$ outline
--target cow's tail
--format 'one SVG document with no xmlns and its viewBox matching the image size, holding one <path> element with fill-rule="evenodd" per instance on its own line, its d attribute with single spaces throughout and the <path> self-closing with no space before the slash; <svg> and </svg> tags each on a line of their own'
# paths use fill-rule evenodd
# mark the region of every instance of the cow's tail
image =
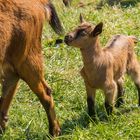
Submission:
<svg viewBox="0 0 140 140">
<path fill-rule="evenodd" d="M 63 28 L 58 16 L 54 6 L 52 3 L 48 3 L 46 6 L 47 18 L 48 16 L 49 23 L 50 25 L 57 34 L 63 34 Z"/>
</svg>

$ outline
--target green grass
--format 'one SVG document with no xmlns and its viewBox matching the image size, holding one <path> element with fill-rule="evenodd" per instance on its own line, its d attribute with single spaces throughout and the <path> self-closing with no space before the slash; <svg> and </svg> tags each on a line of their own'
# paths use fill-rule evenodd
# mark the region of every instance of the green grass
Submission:
<svg viewBox="0 0 140 140">
<path fill-rule="evenodd" d="M 57 140 L 140 140 L 140 108 L 137 107 L 137 102 L 138 98 L 136 89 L 133 83 L 128 76 L 126 78 L 124 87 L 126 91 L 125 96 L 125 105 L 118 109 L 115 109 L 113 116 L 111 116 L 107 120 L 105 110 L 103 105 L 104 97 L 102 91 L 98 91 L 96 101 L 96 108 L 98 116 L 96 122 L 93 122 L 87 114 L 86 97 L 85 89 L 83 80 L 80 75 L 79 72 L 82 67 L 82 62 L 80 53 L 78 49 L 75 49 L 64 44 L 60 45 L 57 49 L 54 44 L 48 46 L 48 40 L 54 40 L 59 37 L 52 30 L 49 26 L 44 26 L 43 41 L 42 41 L 44 53 L 45 67 L 45 75 L 46 79 L 53 90 L 53 95 L 55 102 L 55 109 L 61 125 L 62 129 L 62 136 L 55 138 Z M 111 36 L 115 34 L 119 34 L 134 35 L 140 38 L 140 3 L 136 2 L 135 5 L 124 6 L 120 5 L 115 6 L 111 7 L 106 4 L 99 10 L 96 9 L 97 5 L 100 1 L 96 0 L 92 5 L 86 6 L 83 8 L 77 8 L 78 0 L 73 0 L 72 7 L 66 9 L 60 0 L 53 0 L 53 2 L 57 8 L 59 15 L 64 26 L 65 32 L 69 32 L 73 27 L 77 26 L 79 19 L 79 14 L 83 13 L 86 19 L 87 20 L 94 24 L 96 24 L 101 21 L 104 23 L 104 28 L 103 32 L 100 37 L 101 42 L 103 47 L 107 42 L 107 41 Z M 21 81 L 20 83 L 20 87 L 13 101 L 9 114 L 9 120 L 8 127 L 4 135 L 0 139 L 5 140 L 47 140 L 48 130 L 48 125 L 47 118 L 45 112 L 42 107 L 37 98 L 32 92 L 26 84 Z M 140 44 L 139 42 L 135 50 L 140 59 Z M 88 0 L 85 2 L 90 2 L 94 0 Z"/>
</svg>

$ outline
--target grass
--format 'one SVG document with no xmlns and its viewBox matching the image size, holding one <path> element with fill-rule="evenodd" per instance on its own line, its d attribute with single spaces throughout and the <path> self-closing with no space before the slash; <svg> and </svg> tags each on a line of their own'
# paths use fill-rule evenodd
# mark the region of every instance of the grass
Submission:
<svg viewBox="0 0 140 140">
<path fill-rule="evenodd" d="M 98 91 L 96 101 L 96 108 L 98 116 L 97 121 L 93 122 L 87 114 L 86 99 L 85 89 L 84 84 L 79 72 L 82 67 L 82 63 L 81 56 L 79 50 L 67 46 L 63 44 L 58 48 L 52 43 L 51 45 L 48 43 L 50 39 L 52 41 L 59 37 L 48 27 L 44 26 L 43 39 L 42 43 L 43 47 L 45 66 L 45 76 L 48 82 L 53 90 L 53 95 L 55 102 L 55 107 L 57 115 L 61 124 L 62 130 L 62 136 L 55 138 L 57 140 L 93 140 L 91 139 L 100 140 L 140 140 L 140 108 L 137 107 L 137 102 L 138 98 L 136 89 L 133 83 L 129 77 L 126 77 L 125 84 L 124 86 L 126 91 L 125 98 L 125 105 L 118 109 L 115 109 L 113 116 L 111 116 L 107 120 L 105 110 L 103 104 L 104 98 L 102 91 Z M 65 8 L 61 1 L 53 0 L 53 2 L 57 8 L 60 17 L 64 27 L 65 31 L 68 32 L 79 23 L 79 14 L 83 13 L 86 19 L 94 24 L 95 24 L 101 21 L 104 23 L 104 28 L 103 32 L 100 37 L 102 46 L 106 44 L 108 39 L 115 34 L 119 34 L 134 35 L 140 38 L 140 4 L 136 1 L 135 5 L 131 5 L 127 6 L 123 5 L 119 5 L 112 7 L 106 4 L 99 10 L 95 9 L 100 1 L 96 0 L 92 4 L 83 8 L 77 8 L 78 0 L 73 1 L 71 8 Z M 46 115 L 36 96 L 32 92 L 29 88 L 25 83 L 21 81 L 20 83 L 20 87 L 13 101 L 9 114 L 9 120 L 8 127 L 4 135 L 0 137 L 1 140 L 48 140 L 48 124 Z M 140 44 L 139 42 L 135 50 L 140 59 Z M 85 2 L 90 2 L 94 0 L 88 0 Z"/>
</svg>

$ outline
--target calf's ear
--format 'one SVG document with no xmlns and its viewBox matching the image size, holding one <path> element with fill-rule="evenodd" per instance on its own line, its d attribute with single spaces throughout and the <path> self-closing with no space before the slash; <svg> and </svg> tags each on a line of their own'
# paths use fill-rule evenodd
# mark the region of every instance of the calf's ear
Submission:
<svg viewBox="0 0 140 140">
<path fill-rule="evenodd" d="M 101 22 L 98 24 L 97 24 L 91 33 L 91 36 L 94 37 L 102 33 L 103 25 L 103 23 Z"/>
<path fill-rule="evenodd" d="M 85 21 L 82 14 L 80 12 L 79 20 L 80 18 L 80 23 L 83 23 Z"/>
</svg>

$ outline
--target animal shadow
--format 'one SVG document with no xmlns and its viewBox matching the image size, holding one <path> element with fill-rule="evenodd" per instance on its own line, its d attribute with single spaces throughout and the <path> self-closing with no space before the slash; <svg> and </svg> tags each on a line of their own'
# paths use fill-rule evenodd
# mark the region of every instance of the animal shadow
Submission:
<svg viewBox="0 0 140 140">
<path fill-rule="evenodd" d="M 140 111 L 140 107 L 139 107 L 136 105 L 130 105 L 132 106 L 123 107 L 119 108 L 117 112 L 113 113 L 117 116 L 118 116 L 130 113 L 136 111 Z"/>
<path fill-rule="evenodd" d="M 114 117 L 116 118 L 118 116 L 130 113 L 134 111 L 140 111 L 140 107 L 134 106 L 123 107 L 123 106 L 119 108 L 117 108 L 117 112 L 114 112 L 112 115 L 108 116 L 106 112 L 104 107 L 103 106 L 100 106 L 96 107 L 96 118 L 97 119 L 93 120 L 92 119 L 87 113 L 87 111 L 83 111 L 79 116 L 79 117 L 71 119 L 72 120 L 66 119 L 61 128 L 62 128 L 62 135 L 68 134 L 72 134 L 75 129 L 77 126 L 81 128 L 81 129 L 86 128 L 88 128 L 90 122 L 91 123 L 94 125 L 96 125 L 100 122 L 108 122 L 114 118 Z"/>
<path fill-rule="evenodd" d="M 66 119 L 61 128 L 63 129 L 61 129 L 62 131 L 62 135 L 66 134 L 70 134 L 74 131 L 76 126 L 80 127 L 81 128 L 87 128 L 90 121 L 90 118 L 86 112 L 87 111 L 83 112 L 80 114 L 80 117 L 74 118 L 70 120 L 68 119 Z"/>
<path fill-rule="evenodd" d="M 76 126 L 80 127 L 81 129 L 85 128 L 89 128 L 88 127 L 91 122 L 94 126 L 94 124 L 99 124 L 97 123 L 101 121 L 105 122 L 108 121 L 108 117 L 106 112 L 102 110 L 104 110 L 104 107 L 100 107 L 100 109 L 97 107 L 98 109 L 96 110 L 101 110 L 95 113 L 97 113 L 96 118 L 95 120 L 95 118 L 93 119 L 89 116 L 86 110 L 82 112 L 79 116 L 79 117 L 71 119 L 72 120 L 66 119 L 61 128 L 63 129 L 61 129 L 62 131 L 62 135 L 66 134 L 70 134 L 75 130 Z"/>
<path fill-rule="evenodd" d="M 138 4 L 139 0 L 100 0 L 99 4 L 97 5 L 97 9 L 101 9 L 105 4 L 108 4 L 110 6 L 118 5 L 119 4 L 122 8 L 126 8 L 131 6 L 132 7 L 136 6 Z"/>
</svg>

